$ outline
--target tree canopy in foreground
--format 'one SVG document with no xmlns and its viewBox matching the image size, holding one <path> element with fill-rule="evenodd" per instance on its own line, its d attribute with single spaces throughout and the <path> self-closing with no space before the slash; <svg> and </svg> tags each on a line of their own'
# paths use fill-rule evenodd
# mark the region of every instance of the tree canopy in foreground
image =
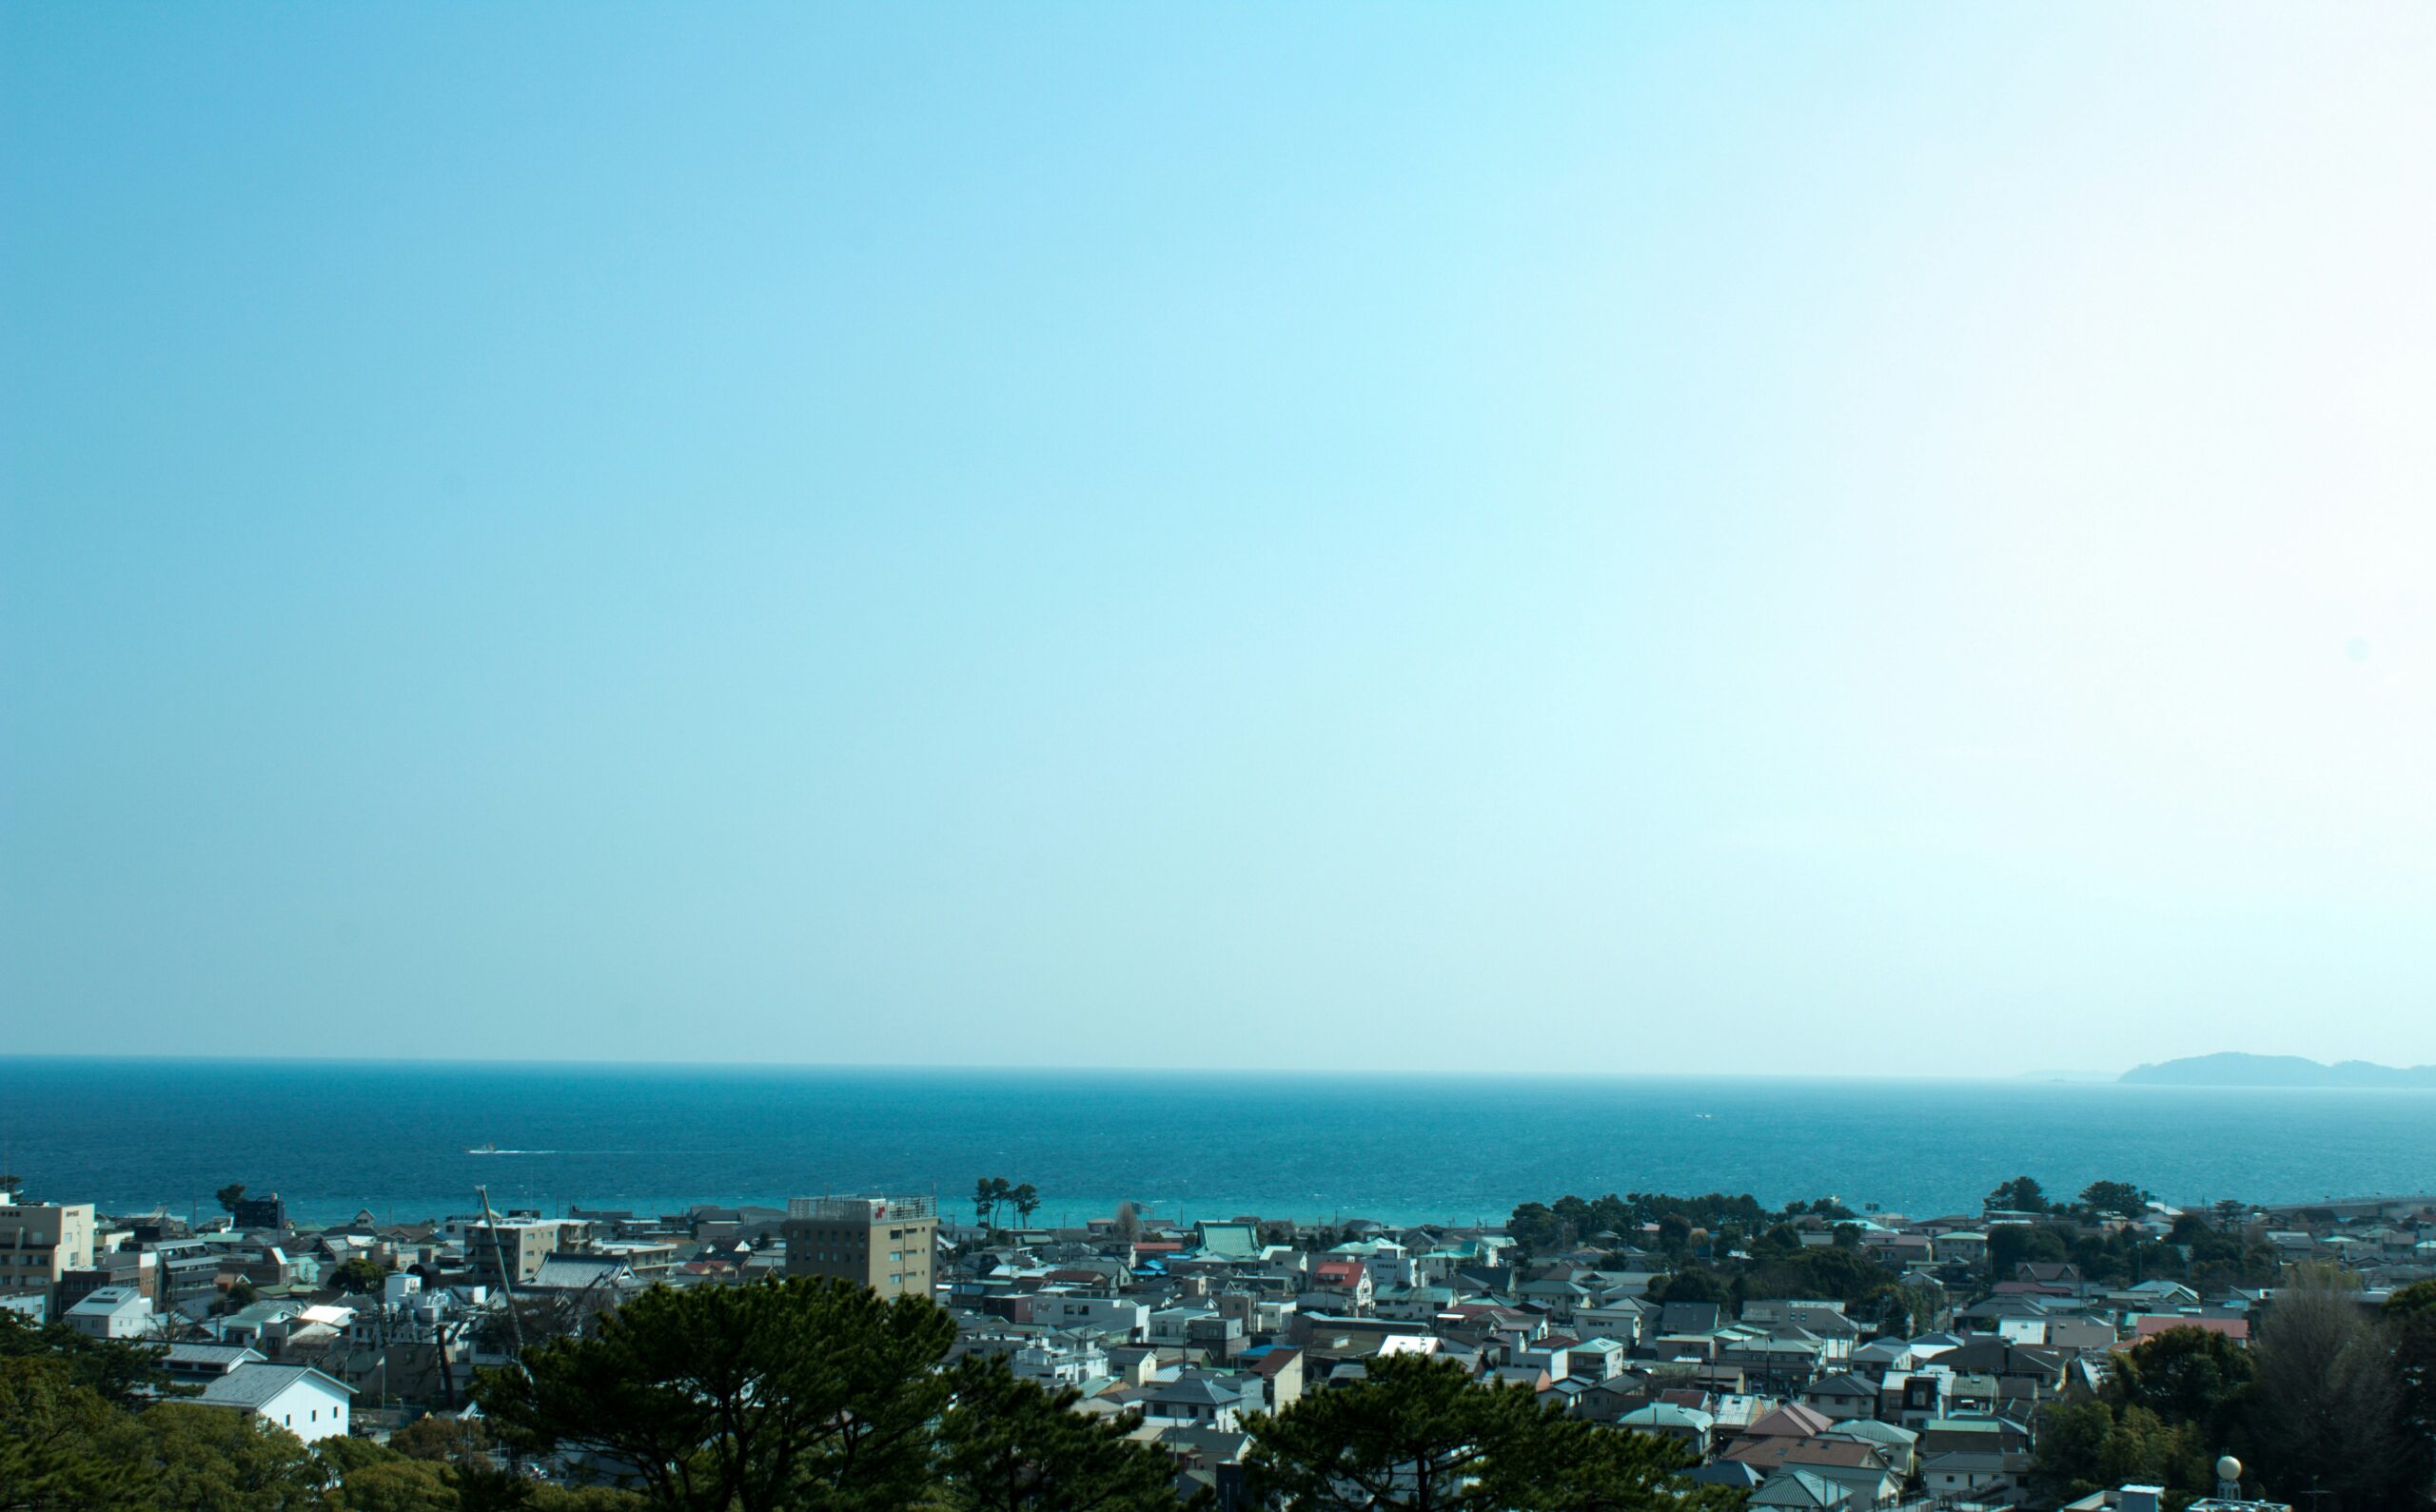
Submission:
<svg viewBox="0 0 2436 1512">
<path fill-rule="evenodd" d="M 1311 1395 L 1274 1416 L 1254 1419 L 1246 1476 L 1252 1498 L 1300 1512 L 1711 1512 L 1740 1505 L 1739 1493 L 1692 1484 L 1679 1477 L 1691 1462 L 1675 1442 L 1574 1420 L 1523 1386 L 1482 1384 L 1456 1363 L 1416 1353 L 1373 1357 L 1359 1383 Z"/>
</svg>

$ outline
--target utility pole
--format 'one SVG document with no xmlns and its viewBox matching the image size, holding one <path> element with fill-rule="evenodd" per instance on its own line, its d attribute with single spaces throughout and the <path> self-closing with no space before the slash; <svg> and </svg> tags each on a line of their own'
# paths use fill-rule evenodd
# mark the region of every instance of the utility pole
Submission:
<svg viewBox="0 0 2436 1512">
<path fill-rule="evenodd" d="M 453 1410 L 459 1404 L 451 1351 L 456 1334 L 462 1331 L 462 1325 L 451 1325 L 436 1319 L 434 1331 L 442 1390 L 443 1404 Z"/>
<path fill-rule="evenodd" d="M 524 1345 L 514 1290 L 514 1279 L 505 1264 L 497 1228 L 497 1220 L 487 1194 L 486 1187 L 478 1187 L 478 1195 L 499 1271 L 516 1351 L 518 1365 L 521 1369 Z"/>
</svg>

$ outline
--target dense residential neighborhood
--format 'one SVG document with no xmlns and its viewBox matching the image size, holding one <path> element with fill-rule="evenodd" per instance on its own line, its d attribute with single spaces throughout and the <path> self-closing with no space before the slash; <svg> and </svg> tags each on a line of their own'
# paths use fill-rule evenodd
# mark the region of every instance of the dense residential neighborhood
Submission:
<svg viewBox="0 0 2436 1512">
<path fill-rule="evenodd" d="M 587 1338 L 639 1295 L 824 1276 L 885 1298 L 928 1298 L 953 1322 L 943 1364 L 992 1362 L 1163 1458 L 1176 1496 L 1231 1509 L 1258 1505 L 1262 1426 L 1312 1402 L 1427 1363 L 1601 1432 L 1662 1440 L 1680 1453 L 1683 1485 L 1762 1507 L 1847 1512 L 1903 1507 L 2206 1508 L 2382 1504 L 2403 1474 L 2425 1496 L 2426 1438 L 2416 1372 L 2396 1368 L 2382 1438 L 2317 1444 L 2273 1431 L 2297 1386 L 2267 1368 L 2278 1338 L 2328 1301 L 2337 1343 L 2425 1349 L 2436 1302 L 2436 1197 L 2372 1198 L 2295 1208 L 2177 1210 L 2125 1184 L 2102 1183 L 2061 1204 L 2025 1177 L 1998 1187 L 1980 1212 L 1897 1216 L 1823 1199 L 1773 1212 L 1747 1197 L 1636 1195 L 1522 1204 L 1502 1227 L 1158 1217 L 1126 1208 L 1078 1227 L 1033 1227 L 1034 1195 L 992 1178 L 979 1182 L 968 1217 L 925 1195 L 800 1199 L 784 1207 L 697 1207 L 683 1212 L 479 1210 L 419 1223 L 294 1224 L 278 1198 L 226 1188 L 222 1215 L 203 1224 L 7 1196 L 0 1214 L 0 1297 L 26 1337 L 40 1324 L 157 1350 L 165 1396 L 258 1421 L 308 1445 L 342 1437 L 383 1442 L 481 1417 L 475 1383 L 548 1339 Z M 627 1465 L 572 1442 L 519 1468 L 551 1482 L 619 1483 Z"/>
</svg>

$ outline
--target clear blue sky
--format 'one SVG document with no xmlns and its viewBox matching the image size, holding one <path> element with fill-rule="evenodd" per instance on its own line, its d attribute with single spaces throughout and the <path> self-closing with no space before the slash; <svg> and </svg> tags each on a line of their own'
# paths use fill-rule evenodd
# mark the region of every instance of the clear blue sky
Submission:
<svg viewBox="0 0 2436 1512">
<path fill-rule="evenodd" d="M 1667 1070 L 2013 1072 L 2228 1048 L 2436 1061 L 2436 10 L 2306 7 L 197 7 L 15 4 L 0 21 L 0 1015 L 10 1051 Z"/>
</svg>

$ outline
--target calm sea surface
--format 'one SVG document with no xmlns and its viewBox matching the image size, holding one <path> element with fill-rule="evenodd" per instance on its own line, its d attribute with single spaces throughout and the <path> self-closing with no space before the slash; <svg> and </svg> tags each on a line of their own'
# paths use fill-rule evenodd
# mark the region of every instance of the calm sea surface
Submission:
<svg viewBox="0 0 2436 1512">
<path fill-rule="evenodd" d="M 1749 1191 L 1771 1205 L 1828 1193 L 1914 1214 L 1969 1208 L 1999 1179 L 2025 1172 L 2066 1193 L 2100 1178 L 2132 1180 L 2170 1199 L 2277 1201 L 2436 1188 L 2436 1092 L 2208 1090 L 2008 1082 L 1407 1076 L 0 1058 L 0 1130 L 8 1163 L 38 1199 L 96 1201 L 108 1209 L 211 1208 L 210 1192 L 231 1180 L 283 1194 L 304 1219 L 342 1219 L 361 1207 L 401 1219 L 467 1210 L 481 1183 L 499 1204 L 668 1208 L 697 1201 L 781 1203 L 789 1195 L 934 1188 L 952 1211 L 983 1173 L 1033 1183 L 1044 1195 L 1043 1219 L 1082 1221 L 1129 1197 L 1164 1215 L 1368 1216 L 1392 1221 L 1500 1219 L 1518 1200 L 1639 1189 Z"/>
</svg>

